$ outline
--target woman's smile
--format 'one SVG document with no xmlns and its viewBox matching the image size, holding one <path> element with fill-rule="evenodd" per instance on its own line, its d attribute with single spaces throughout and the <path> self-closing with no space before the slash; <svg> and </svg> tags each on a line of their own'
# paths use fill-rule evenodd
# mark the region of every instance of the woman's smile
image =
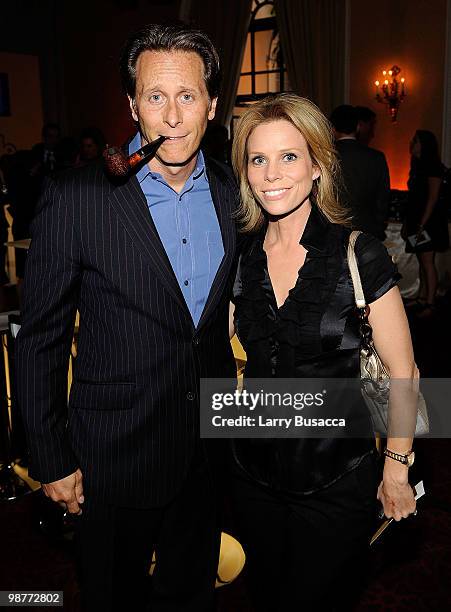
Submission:
<svg viewBox="0 0 451 612">
<path fill-rule="evenodd" d="M 290 188 L 280 188 L 282 189 L 273 190 L 263 191 L 263 193 L 266 199 L 271 201 L 278 200 L 282 199 L 287 193 Z"/>
<path fill-rule="evenodd" d="M 255 197 L 266 212 L 273 216 L 286 215 L 297 209 L 299 205 L 308 199 L 312 189 L 313 182 L 320 174 L 319 169 L 313 165 L 305 138 L 295 126 L 286 120 L 275 120 L 258 125 L 250 134 L 247 145 L 247 175 L 250 186 Z"/>
</svg>

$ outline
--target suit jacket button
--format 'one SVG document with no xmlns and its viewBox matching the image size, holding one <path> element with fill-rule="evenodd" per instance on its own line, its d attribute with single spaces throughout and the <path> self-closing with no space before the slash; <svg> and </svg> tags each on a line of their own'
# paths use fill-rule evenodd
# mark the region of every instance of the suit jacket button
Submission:
<svg viewBox="0 0 451 612">
<path fill-rule="evenodd" d="M 194 393 L 190 391 L 188 393 L 187 391 L 186 398 L 191 401 L 194 399 Z"/>
<path fill-rule="evenodd" d="M 196 346 L 198 346 L 200 342 L 199 338 L 196 335 L 193 339 L 193 344 Z"/>
</svg>

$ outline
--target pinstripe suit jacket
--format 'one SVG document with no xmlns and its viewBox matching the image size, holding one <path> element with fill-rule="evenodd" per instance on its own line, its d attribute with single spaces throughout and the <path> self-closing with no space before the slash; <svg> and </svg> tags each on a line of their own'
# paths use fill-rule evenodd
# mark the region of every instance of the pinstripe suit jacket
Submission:
<svg viewBox="0 0 451 612">
<path fill-rule="evenodd" d="M 182 484 L 199 441 L 198 378 L 235 376 L 235 366 L 228 336 L 228 306 L 235 255 L 236 235 L 232 215 L 239 195 L 229 168 L 207 159 L 209 183 L 222 234 L 225 253 L 197 328 L 193 322 L 135 176 L 118 186 L 107 180 L 100 163 L 70 171 L 48 183 L 33 225 L 24 284 L 22 322 L 16 345 L 18 396 L 27 432 L 31 458 L 30 475 L 41 482 L 56 481 L 81 467 L 86 495 L 114 503 L 139 506 L 161 505 L 171 499 Z M 80 327 L 69 404 L 67 400 L 67 369 L 76 309 L 80 311 Z"/>
</svg>

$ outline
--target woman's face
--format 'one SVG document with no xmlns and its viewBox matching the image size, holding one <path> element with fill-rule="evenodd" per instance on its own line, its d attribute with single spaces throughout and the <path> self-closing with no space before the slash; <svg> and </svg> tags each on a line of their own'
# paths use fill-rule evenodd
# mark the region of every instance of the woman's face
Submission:
<svg viewBox="0 0 451 612">
<path fill-rule="evenodd" d="M 312 188 L 313 180 L 320 175 L 320 170 L 313 165 L 305 138 L 291 123 L 285 120 L 278 120 L 261 124 L 252 131 L 247 142 L 247 178 L 255 197 L 264 209 L 272 216 L 285 215 L 295 209 L 308 198 Z"/>
<path fill-rule="evenodd" d="M 412 139 L 410 143 L 410 153 L 413 157 L 420 158 L 421 152 L 421 145 L 419 140 L 417 136 L 415 135 Z"/>
</svg>

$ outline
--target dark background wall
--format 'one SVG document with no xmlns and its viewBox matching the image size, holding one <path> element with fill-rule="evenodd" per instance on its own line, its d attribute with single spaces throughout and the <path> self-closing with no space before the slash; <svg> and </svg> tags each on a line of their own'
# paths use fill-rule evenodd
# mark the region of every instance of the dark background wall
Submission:
<svg viewBox="0 0 451 612">
<path fill-rule="evenodd" d="M 150 22 L 159 22 L 178 17 L 180 0 L 84 0 L 75 2 L 48 0 L 16 0 L 2 3 L 0 18 L 0 51 L 33 55 L 38 58 L 41 76 L 41 90 L 44 121 L 54 121 L 60 123 L 65 134 L 77 135 L 82 128 L 94 125 L 102 129 L 110 142 L 118 143 L 125 139 L 132 129 L 126 100 L 121 91 L 118 69 L 118 58 L 122 44 L 129 33 Z M 4 129 L 4 120 L 0 119 L 0 134 Z M 22 129 L 28 129 L 24 120 Z M 8 137 L 14 142 L 14 133 Z M 21 79 L 28 79 L 25 73 Z"/>
<path fill-rule="evenodd" d="M 121 47 L 128 34 L 148 23 L 178 18 L 178 0 L 160 2 L 145 0 L 130 3 L 124 2 L 113 3 L 107 0 L 95 0 L 90 11 L 73 10 L 68 2 L 64 2 L 64 11 L 61 16 L 62 26 L 66 34 L 62 43 L 62 57 L 64 57 L 64 94 L 67 101 L 67 123 L 71 130 L 80 129 L 84 126 L 93 124 L 103 129 L 110 142 L 121 142 L 128 134 L 132 127 L 127 101 L 121 90 L 118 69 L 118 59 Z M 135 8 L 121 7 L 131 3 Z"/>
<path fill-rule="evenodd" d="M 82 0 L 77 2 L 49 0 L 10 0 L 1 3 L 0 20 L 0 72 L 4 72 L 1 52 L 28 54 L 37 57 L 41 79 L 42 114 L 44 120 L 60 122 L 65 134 L 76 136 L 83 127 L 95 125 L 102 129 L 109 143 L 121 143 L 133 130 L 126 99 L 121 92 L 117 64 L 121 46 L 129 33 L 145 24 L 178 18 L 181 6 L 185 15 L 190 15 L 189 6 L 201 11 L 203 0 Z M 378 116 L 377 137 L 373 144 L 386 152 L 394 188 L 405 189 L 409 163 L 408 143 L 416 128 L 432 129 L 440 141 L 442 132 L 446 6 L 446 0 L 380 0 L 374 1 L 350 0 L 350 103 L 372 106 Z M 406 78 L 408 95 L 400 110 L 398 123 L 391 124 L 383 106 L 374 100 L 374 80 L 381 77 L 381 70 L 394 64 L 400 65 Z M 0 132 L 9 140 L 32 145 L 41 129 L 39 112 L 26 111 L 40 102 L 31 98 L 21 109 L 21 121 L 16 121 L 12 129 L 9 119 L 0 117 Z M 33 79 L 32 75 L 22 74 L 21 91 L 27 92 L 27 82 Z"/>
<path fill-rule="evenodd" d="M 30 145 L 40 140 L 43 120 L 40 67 L 37 55 L 4 52 L 0 50 L 0 85 L 1 107 L 3 113 L 10 109 L 10 116 L 0 116 L 0 159 L 4 153 L 10 152 L 11 140 L 16 149 L 28 149 Z"/>
</svg>

